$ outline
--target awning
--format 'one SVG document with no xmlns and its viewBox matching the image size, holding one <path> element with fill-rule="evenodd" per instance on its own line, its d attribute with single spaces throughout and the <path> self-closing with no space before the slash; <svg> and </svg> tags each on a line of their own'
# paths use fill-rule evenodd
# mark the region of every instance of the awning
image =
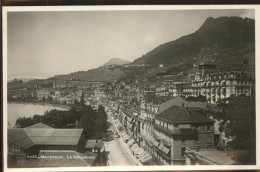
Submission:
<svg viewBox="0 0 260 172">
<path fill-rule="evenodd" d="M 140 160 L 141 159 L 144 159 L 149 156 L 151 156 L 148 152 L 144 151 L 146 153 L 143 153 L 138 156 Z"/>
<path fill-rule="evenodd" d="M 164 146 L 163 142 L 162 144 L 161 142 L 160 145 L 158 147 L 159 150 L 162 150 Z"/>
<path fill-rule="evenodd" d="M 162 150 L 165 154 L 168 154 L 170 152 L 170 148 L 169 150 L 168 148 L 164 146 Z"/>
<path fill-rule="evenodd" d="M 155 147 L 158 147 L 159 146 L 159 142 L 158 142 L 155 140 L 152 141 L 152 142 Z"/>
<path fill-rule="evenodd" d="M 130 140 L 132 138 L 128 135 L 125 135 L 123 136 L 125 140 Z"/>
<path fill-rule="evenodd" d="M 146 151 L 144 151 L 136 157 L 139 159 L 142 157 L 144 158 L 145 157 L 149 155 L 151 155 Z"/>
<path fill-rule="evenodd" d="M 130 146 L 131 145 L 134 143 L 134 139 L 130 139 L 127 144 Z"/>
<path fill-rule="evenodd" d="M 152 156 L 148 156 L 148 157 L 140 159 L 141 162 L 143 163 L 147 163 L 152 161 Z"/>
<path fill-rule="evenodd" d="M 122 135 L 123 139 L 128 140 L 130 140 L 131 139 L 129 135 L 124 132 L 123 134 L 122 132 Z"/>
<path fill-rule="evenodd" d="M 134 151 L 135 156 L 136 155 L 140 155 L 144 150 L 143 148 L 140 148 Z"/>
<path fill-rule="evenodd" d="M 131 151 L 133 151 L 139 148 L 137 144 L 134 144 L 131 148 L 130 147 Z"/>
</svg>

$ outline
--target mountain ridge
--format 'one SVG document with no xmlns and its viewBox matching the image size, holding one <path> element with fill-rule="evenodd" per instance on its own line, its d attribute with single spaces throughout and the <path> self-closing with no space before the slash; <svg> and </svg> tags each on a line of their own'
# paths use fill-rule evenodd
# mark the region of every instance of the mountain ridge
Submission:
<svg viewBox="0 0 260 172">
<path fill-rule="evenodd" d="M 120 58 L 112 58 L 108 60 L 104 65 L 104 66 L 115 65 L 122 65 L 130 63 L 131 62 Z"/>
<path fill-rule="evenodd" d="M 149 52 L 133 61 L 133 63 L 141 63 L 156 64 L 161 63 L 170 64 L 179 60 L 173 57 L 179 56 L 183 57 L 192 56 L 197 56 L 200 52 L 202 48 L 211 47 L 216 49 L 231 48 L 230 44 L 234 44 L 254 42 L 254 19 L 235 17 L 220 17 L 215 19 L 211 17 L 208 17 L 199 29 L 192 33 L 181 37 L 173 41 L 162 44 Z M 214 54 L 214 52 L 211 53 Z"/>
<path fill-rule="evenodd" d="M 185 71 L 187 73 L 194 73 L 193 66 L 202 62 L 216 63 L 220 71 L 241 70 L 248 71 L 254 74 L 255 68 L 255 20 L 247 18 L 235 17 L 220 17 L 216 18 L 208 17 L 200 28 L 190 34 L 182 36 L 175 40 L 162 44 L 138 58 L 131 63 L 133 65 L 144 64 L 148 64 L 153 68 L 124 68 L 123 66 L 109 67 L 109 63 L 105 63 L 102 67 L 83 72 L 76 72 L 66 75 L 51 77 L 54 79 L 70 80 L 77 79 L 92 81 L 109 81 L 120 80 L 125 78 L 148 77 L 156 77 L 159 75 L 166 75 Z M 159 64 L 163 64 L 164 68 L 159 68 Z"/>
</svg>

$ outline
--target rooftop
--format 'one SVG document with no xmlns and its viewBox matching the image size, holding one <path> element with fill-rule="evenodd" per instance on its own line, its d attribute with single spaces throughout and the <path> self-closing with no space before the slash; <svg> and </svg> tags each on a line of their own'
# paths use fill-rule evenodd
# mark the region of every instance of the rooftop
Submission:
<svg viewBox="0 0 260 172">
<path fill-rule="evenodd" d="M 173 106 L 171 107 L 159 114 L 154 118 L 156 118 L 172 122 L 173 123 L 186 123 L 203 122 L 214 122 L 214 121 L 204 116 L 200 113 L 193 110 L 189 108 L 186 108 L 178 106 Z"/>
<path fill-rule="evenodd" d="M 31 126 L 25 127 L 28 128 L 49 128 L 49 129 L 54 127 L 51 127 L 42 123 L 38 123 L 36 124 L 35 124 Z"/>
<path fill-rule="evenodd" d="M 20 128 L 8 129 L 8 142 L 14 144 L 18 145 L 27 149 L 28 148 L 35 145 L 77 145 L 83 131 L 83 129 L 56 129 L 49 127 L 51 128 L 38 128 L 29 127 L 25 128 Z M 44 126 L 40 124 L 38 125 L 34 125 L 37 126 Z"/>
</svg>

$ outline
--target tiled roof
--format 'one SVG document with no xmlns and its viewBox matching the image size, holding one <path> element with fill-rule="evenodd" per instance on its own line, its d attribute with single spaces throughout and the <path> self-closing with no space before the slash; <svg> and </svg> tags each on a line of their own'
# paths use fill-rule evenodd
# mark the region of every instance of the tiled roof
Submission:
<svg viewBox="0 0 260 172">
<path fill-rule="evenodd" d="M 18 145 L 27 149 L 28 148 L 34 145 L 77 145 L 83 131 L 83 129 L 64 129 L 44 128 L 21 128 L 19 129 L 8 129 L 8 142 L 14 144 Z"/>
<path fill-rule="evenodd" d="M 12 129 L 8 129 L 8 143 L 10 143 L 18 145 L 24 148 L 28 148 L 34 145 L 34 143 L 24 130 L 21 128 L 17 129 L 16 128 Z"/>
<path fill-rule="evenodd" d="M 25 127 L 28 128 L 54 128 L 52 127 L 51 127 L 42 123 L 38 123 L 36 124 L 35 124 L 31 126 Z"/>
<path fill-rule="evenodd" d="M 194 111 L 196 108 L 196 111 L 201 110 L 199 111 L 204 110 L 208 109 L 207 108 L 207 104 L 206 102 L 202 102 L 186 101 L 184 98 L 180 97 L 177 97 L 173 98 L 160 104 L 159 103 L 159 108 L 157 114 L 159 114 L 163 112 L 165 110 L 171 107 L 172 106 L 182 106 L 184 103 L 187 107 L 191 108 L 194 108 Z"/>
<path fill-rule="evenodd" d="M 180 97 L 175 97 L 177 98 L 173 98 L 160 104 L 159 107 L 157 114 L 159 114 L 172 106 L 181 106 L 183 102 L 184 103 L 187 103 L 187 101 Z"/>
<path fill-rule="evenodd" d="M 25 128 L 24 130 L 33 141 L 35 144 L 40 145 L 77 145 L 79 138 L 80 138 L 83 131 L 83 129 L 27 129 Z"/>
<path fill-rule="evenodd" d="M 177 106 L 173 106 L 158 115 L 154 118 L 156 118 L 172 122 L 173 123 L 186 123 L 203 122 L 214 122 L 214 121 L 193 110 L 188 108 L 185 108 Z"/>
<path fill-rule="evenodd" d="M 212 112 L 217 112 L 217 106 L 218 105 L 209 103 L 208 106 L 208 110 Z"/>
<path fill-rule="evenodd" d="M 96 140 L 93 140 L 89 139 L 86 144 L 85 148 L 89 148 L 94 149 L 96 144 Z"/>
</svg>

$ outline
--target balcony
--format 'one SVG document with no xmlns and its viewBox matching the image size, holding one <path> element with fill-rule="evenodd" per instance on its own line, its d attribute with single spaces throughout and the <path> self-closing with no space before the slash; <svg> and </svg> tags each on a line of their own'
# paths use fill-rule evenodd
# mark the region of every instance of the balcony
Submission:
<svg viewBox="0 0 260 172">
<path fill-rule="evenodd" d="M 173 130 L 168 129 L 161 126 L 157 124 L 154 124 L 154 128 L 157 130 L 161 131 L 169 135 L 172 135 L 173 134 Z"/>
<path fill-rule="evenodd" d="M 157 124 L 154 124 L 154 128 L 165 133 L 166 134 L 170 135 L 181 134 L 197 134 L 197 132 L 195 128 L 194 127 L 186 128 L 176 128 L 173 130 L 165 128 Z"/>
</svg>

